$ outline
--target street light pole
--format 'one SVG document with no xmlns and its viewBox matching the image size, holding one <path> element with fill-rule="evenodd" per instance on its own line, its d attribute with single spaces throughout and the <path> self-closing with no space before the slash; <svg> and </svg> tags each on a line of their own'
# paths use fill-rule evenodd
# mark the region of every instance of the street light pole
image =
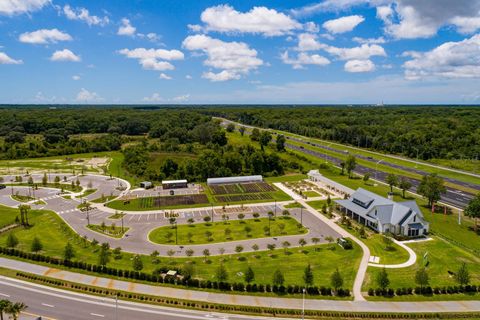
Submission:
<svg viewBox="0 0 480 320">
<path fill-rule="evenodd" d="M 274 211 L 275 217 L 276 219 L 277 206 L 277 202 L 275 199 L 275 210 Z"/>
<path fill-rule="evenodd" d="M 176 240 L 176 246 L 178 243 L 178 234 L 177 221 L 175 221 L 175 226 Z"/>
<path fill-rule="evenodd" d="M 211 206 L 211 218 L 212 224 L 214 219 L 214 214 L 213 203 Z"/>
</svg>

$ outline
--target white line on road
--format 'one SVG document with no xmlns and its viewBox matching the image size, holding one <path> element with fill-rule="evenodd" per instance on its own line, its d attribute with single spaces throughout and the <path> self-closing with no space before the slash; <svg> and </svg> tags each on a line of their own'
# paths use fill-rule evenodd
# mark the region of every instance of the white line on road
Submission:
<svg viewBox="0 0 480 320">
<path fill-rule="evenodd" d="M 101 314 L 91 313 L 90 314 L 90 315 L 99 317 L 103 317 L 101 318 L 105 317 L 105 316 Z"/>
<path fill-rule="evenodd" d="M 11 296 L 7 294 L 0 293 L 0 296 L 3 296 L 8 298 L 9 297 Z"/>
<path fill-rule="evenodd" d="M 48 304 L 44 303 L 42 303 L 42 305 L 48 307 L 53 308 L 56 306 Z"/>
</svg>

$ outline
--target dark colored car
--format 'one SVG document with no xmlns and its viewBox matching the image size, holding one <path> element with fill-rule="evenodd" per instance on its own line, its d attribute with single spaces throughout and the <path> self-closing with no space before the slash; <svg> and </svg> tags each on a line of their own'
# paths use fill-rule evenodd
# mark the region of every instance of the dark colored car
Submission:
<svg viewBox="0 0 480 320">
<path fill-rule="evenodd" d="M 6 187 L 5 185 L 1 184 L 0 185 L 0 190 L 3 189 L 7 188 Z"/>
</svg>

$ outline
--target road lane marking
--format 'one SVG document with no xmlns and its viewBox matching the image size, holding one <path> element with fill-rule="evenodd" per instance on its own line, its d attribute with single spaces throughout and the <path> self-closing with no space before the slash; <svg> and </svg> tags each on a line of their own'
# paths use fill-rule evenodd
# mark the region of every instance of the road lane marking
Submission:
<svg viewBox="0 0 480 320">
<path fill-rule="evenodd" d="M 0 293 L 0 296 L 9 297 L 11 296 L 7 294 Z"/>
<path fill-rule="evenodd" d="M 101 318 L 106 317 L 104 315 L 95 313 L 90 313 L 90 315 L 99 317 L 103 317 Z"/>
<path fill-rule="evenodd" d="M 42 305 L 47 307 L 54 308 L 55 306 L 50 304 L 42 303 Z"/>
</svg>

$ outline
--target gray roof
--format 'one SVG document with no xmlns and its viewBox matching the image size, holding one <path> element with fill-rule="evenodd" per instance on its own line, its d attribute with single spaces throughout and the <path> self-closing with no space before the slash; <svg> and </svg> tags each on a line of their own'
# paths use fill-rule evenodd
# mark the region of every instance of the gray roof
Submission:
<svg viewBox="0 0 480 320">
<path fill-rule="evenodd" d="M 381 224 L 389 223 L 393 225 L 403 224 L 413 212 L 420 213 L 420 217 L 422 217 L 419 209 L 417 205 L 409 202 L 405 203 L 398 203 L 378 195 L 362 188 L 358 188 L 347 200 L 336 200 L 335 202 L 361 216 L 368 217 L 375 220 L 379 220 Z"/>
<path fill-rule="evenodd" d="M 207 180 L 207 184 L 223 184 L 232 183 L 253 182 L 259 182 L 263 181 L 263 177 L 260 175 L 253 175 L 251 176 L 245 176 L 229 177 L 209 178 Z"/>
</svg>

